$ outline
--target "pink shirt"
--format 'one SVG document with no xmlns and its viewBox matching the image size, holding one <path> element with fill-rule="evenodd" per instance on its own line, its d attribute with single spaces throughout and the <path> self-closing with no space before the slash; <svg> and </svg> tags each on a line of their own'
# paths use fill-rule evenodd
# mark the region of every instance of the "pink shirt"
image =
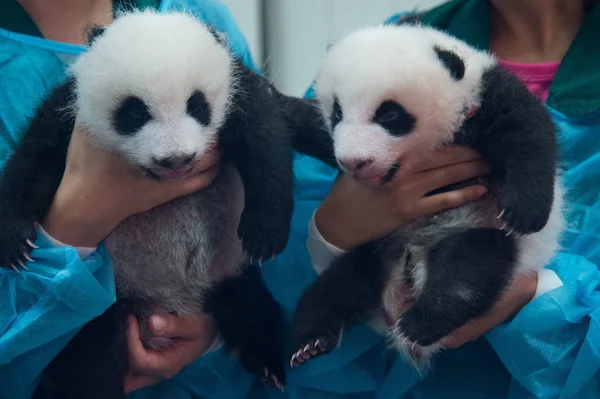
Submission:
<svg viewBox="0 0 600 399">
<path fill-rule="evenodd" d="M 560 66 L 560 61 L 537 64 L 531 64 L 512 62 L 510 61 L 498 60 L 499 64 L 520 78 L 524 83 L 530 92 L 538 97 L 541 101 L 545 103 L 548 97 L 550 86 Z"/>
</svg>

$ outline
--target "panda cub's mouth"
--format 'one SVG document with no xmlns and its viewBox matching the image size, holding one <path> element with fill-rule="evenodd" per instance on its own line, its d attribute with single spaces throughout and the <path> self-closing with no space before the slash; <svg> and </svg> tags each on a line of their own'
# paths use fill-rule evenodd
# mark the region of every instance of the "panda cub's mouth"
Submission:
<svg viewBox="0 0 600 399">
<path fill-rule="evenodd" d="M 157 181 L 162 181 L 180 178 L 188 174 L 193 169 L 194 165 L 192 165 L 187 168 L 175 170 L 163 169 L 154 169 L 143 166 L 140 166 L 140 169 L 143 174 Z"/>
</svg>

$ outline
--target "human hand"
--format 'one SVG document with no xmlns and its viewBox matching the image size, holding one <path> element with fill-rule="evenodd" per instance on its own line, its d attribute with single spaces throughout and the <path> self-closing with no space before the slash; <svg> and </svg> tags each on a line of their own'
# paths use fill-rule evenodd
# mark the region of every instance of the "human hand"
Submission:
<svg viewBox="0 0 600 399">
<path fill-rule="evenodd" d="M 400 176 L 389 184 L 378 188 L 367 187 L 356 182 L 349 177 L 344 176 L 338 180 L 315 214 L 315 222 L 319 231 L 325 240 L 341 249 L 348 250 L 364 243 L 384 236 L 422 216 L 457 207 L 482 196 L 486 191 L 485 187 L 476 185 L 449 192 L 425 197 L 427 193 L 451 184 L 489 173 L 489 169 L 481 160 L 479 154 L 468 148 L 452 147 L 437 151 L 433 156 L 426 159 L 411 159 L 410 155 L 404 160 L 405 164 L 411 164 L 410 172 Z"/>
<path fill-rule="evenodd" d="M 465 344 L 477 339 L 509 318 L 517 313 L 533 299 L 537 288 L 538 280 L 537 273 L 531 273 L 522 275 L 516 278 L 512 285 L 496 303 L 487 315 L 480 318 L 468 322 L 449 336 L 443 339 L 443 348 L 457 348 Z"/>
<path fill-rule="evenodd" d="M 210 185 L 218 173 L 220 156 L 220 152 L 215 149 L 200 160 L 189 174 L 181 178 L 159 182 L 143 176 L 126 163 L 117 155 L 97 148 L 83 126 L 77 124 L 74 130 L 68 151 L 65 172 L 52 204 L 42 224 L 45 230 L 53 237 L 69 245 L 85 247 L 95 247 L 123 220 L 131 215 L 145 211 L 178 197 L 198 191 Z"/>
<path fill-rule="evenodd" d="M 155 384 L 165 379 L 169 379 L 176 375 L 182 369 L 196 360 L 210 348 L 217 336 L 216 327 L 211 317 L 205 315 L 199 316 L 175 316 L 166 314 L 152 316 L 149 321 L 150 330 L 154 335 L 172 339 L 174 344 L 168 348 L 157 351 L 146 349 L 141 342 L 138 322 L 135 316 L 129 315 L 127 322 L 127 343 L 129 351 L 129 369 L 125 384 L 125 392 L 129 393 L 141 388 Z"/>
</svg>

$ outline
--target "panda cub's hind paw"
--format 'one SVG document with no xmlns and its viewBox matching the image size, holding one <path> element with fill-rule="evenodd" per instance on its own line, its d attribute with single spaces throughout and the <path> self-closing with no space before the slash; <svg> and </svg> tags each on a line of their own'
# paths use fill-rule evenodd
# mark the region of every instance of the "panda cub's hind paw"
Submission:
<svg viewBox="0 0 600 399">
<path fill-rule="evenodd" d="M 284 362 L 284 352 L 280 341 L 276 338 L 273 339 L 267 339 L 253 342 L 252 344 L 244 345 L 238 348 L 238 355 L 242 364 L 247 370 L 265 383 L 282 391 L 286 381 Z"/>
</svg>

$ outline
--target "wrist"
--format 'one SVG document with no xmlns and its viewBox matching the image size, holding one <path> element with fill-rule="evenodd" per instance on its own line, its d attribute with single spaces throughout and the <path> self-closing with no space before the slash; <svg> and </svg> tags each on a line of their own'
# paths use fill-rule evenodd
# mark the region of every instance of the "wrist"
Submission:
<svg viewBox="0 0 600 399">
<path fill-rule="evenodd" d="M 346 218 L 343 214 L 339 213 L 339 209 L 334 206 L 329 206 L 326 199 L 319 208 L 315 211 L 314 218 L 316 230 L 319 232 L 323 240 L 335 247 L 343 251 L 348 251 L 362 244 L 359 240 L 360 232 L 354 231 L 353 226 L 345 224 Z"/>
<path fill-rule="evenodd" d="M 321 234 L 315 223 L 316 211 L 311 218 L 308 225 L 308 234 L 306 242 L 306 247 L 312 261 L 313 267 L 318 274 L 320 274 L 329 267 L 332 262 L 338 257 L 345 253 L 345 251 L 327 241 Z"/>
<path fill-rule="evenodd" d="M 516 287 L 514 287 L 515 292 L 519 293 L 516 298 L 517 302 L 518 300 L 519 309 L 524 307 L 532 301 L 535 297 L 538 285 L 538 274 L 534 272 L 535 273 L 528 273 L 521 276 L 515 281 Z"/>
<path fill-rule="evenodd" d="M 120 221 L 118 217 L 114 216 L 109 216 L 96 207 L 91 202 L 87 200 L 85 195 L 69 195 L 68 190 L 62 190 L 60 187 L 44 219 L 41 224 L 46 232 L 57 240 L 69 245 L 77 247 L 95 247 L 117 226 Z M 99 205 L 98 201 L 94 201 L 95 205 Z"/>
</svg>

